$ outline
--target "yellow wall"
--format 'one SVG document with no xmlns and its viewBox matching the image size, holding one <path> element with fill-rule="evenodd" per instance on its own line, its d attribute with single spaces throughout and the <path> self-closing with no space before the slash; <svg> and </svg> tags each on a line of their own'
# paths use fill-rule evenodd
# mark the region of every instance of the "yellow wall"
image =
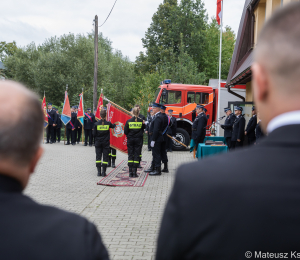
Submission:
<svg viewBox="0 0 300 260">
<path fill-rule="evenodd" d="M 259 3 L 255 10 L 254 11 L 255 18 L 254 31 L 254 46 L 256 45 L 257 41 L 257 39 L 262 28 L 265 22 L 266 4 L 264 3 Z"/>
<path fill-rule="evenodd" d="M 246 84 L 246 102 L 252 102 L 253 100 L 252 85 L 252 81 L 251 81 L 247 83 Z"/>
</svg>

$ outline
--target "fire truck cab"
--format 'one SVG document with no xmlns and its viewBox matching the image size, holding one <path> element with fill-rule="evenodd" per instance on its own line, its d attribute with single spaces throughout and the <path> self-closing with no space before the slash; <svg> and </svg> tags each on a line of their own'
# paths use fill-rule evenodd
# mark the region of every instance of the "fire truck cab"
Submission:
<svg viewBox="0 0 300 260">
<path fill-rule="evenodd" d="M 173 110 L 173 115 L 177 121 L 177 126 L 176 139 L 188 146 L 189 146 L 192 132 L 192 125 L 196 115 L 195 109 L 197 104 L 203 104 L 207 110 L 208 123 L 206 124 L 209 126 L 215 121 L 217 108 L 217 95 L 218 90 L 208 86 L 183 84 L 171 83 L 171 80 L 164 80 L 158 88 L 155 94 L 154 102 L 158 103 L 163 104 L 167 107 L 166 113 L 168 113 L 169 108 Z M 173 150 L 181 150 L 185 149 L 183 146 L 173 141 Z M 209 127 L 207 127 L 206 134 L 210 135 Z"/>
</svg>

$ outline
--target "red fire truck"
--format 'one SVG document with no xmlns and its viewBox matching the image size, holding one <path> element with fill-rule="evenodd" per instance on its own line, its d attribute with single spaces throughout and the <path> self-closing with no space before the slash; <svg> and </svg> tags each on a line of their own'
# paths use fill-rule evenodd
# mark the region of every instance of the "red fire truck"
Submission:
<svg viewBox="0 0 300 260">
<path fill-rule="evenodd" d="M 164 80 L 155 93 L 155 97 L 154 102 L 158 103 L 163 104 L 169 109 L 173 109 L 173 116 L 176 117 L 177 123 L 177 128 L 176 139 L 188 146 L 190 142 L 192 131 L 192 125 L 196 115 L 195 109 L 197 104 L 203 104 L 207 110 L 208 121 L 207 126 L 211 125 L 216 119 L 217 113 L 218 89 L 214 89 L 208 86 L 183 84 L 171 83 L 171 80 Z M 181 150 L 185 149 L 183 146 L 173 141 L 173 150 Z M 206 135 L 210 135 L 209 127 L 207 127 Z"/>
</svg>

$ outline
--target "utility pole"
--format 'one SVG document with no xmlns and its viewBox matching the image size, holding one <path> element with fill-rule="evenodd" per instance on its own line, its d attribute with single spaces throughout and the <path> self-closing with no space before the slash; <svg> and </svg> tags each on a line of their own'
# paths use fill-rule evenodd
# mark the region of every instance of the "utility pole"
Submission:
<svg viewBox="0 0 300 260">
<path fill-rule="evenodd" d="M 98 62 L 98 17 L 96 14 L 94 22 L 95 26 L 94 46 L 95 50 L 94 63 L 94 78 L 93 95 L 93 107 L 94 111 L 96 111 L 97 105 L 97 80 Z"/>
</svg>

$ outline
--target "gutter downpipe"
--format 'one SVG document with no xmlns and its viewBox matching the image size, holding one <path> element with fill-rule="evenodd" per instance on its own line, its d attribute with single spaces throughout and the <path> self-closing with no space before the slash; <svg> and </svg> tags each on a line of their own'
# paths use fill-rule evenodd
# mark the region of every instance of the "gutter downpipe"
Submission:
<svg viewBox="0 0 300 260">
<path fill-rule="evenodd" d="M 243 100 L 243 102 L 245 102 L 245 98 L 242 96 L 236 93 L 231 90 L 230 85 L 227 87 L 228 92 L 233 95 Z"/>
</svg>

